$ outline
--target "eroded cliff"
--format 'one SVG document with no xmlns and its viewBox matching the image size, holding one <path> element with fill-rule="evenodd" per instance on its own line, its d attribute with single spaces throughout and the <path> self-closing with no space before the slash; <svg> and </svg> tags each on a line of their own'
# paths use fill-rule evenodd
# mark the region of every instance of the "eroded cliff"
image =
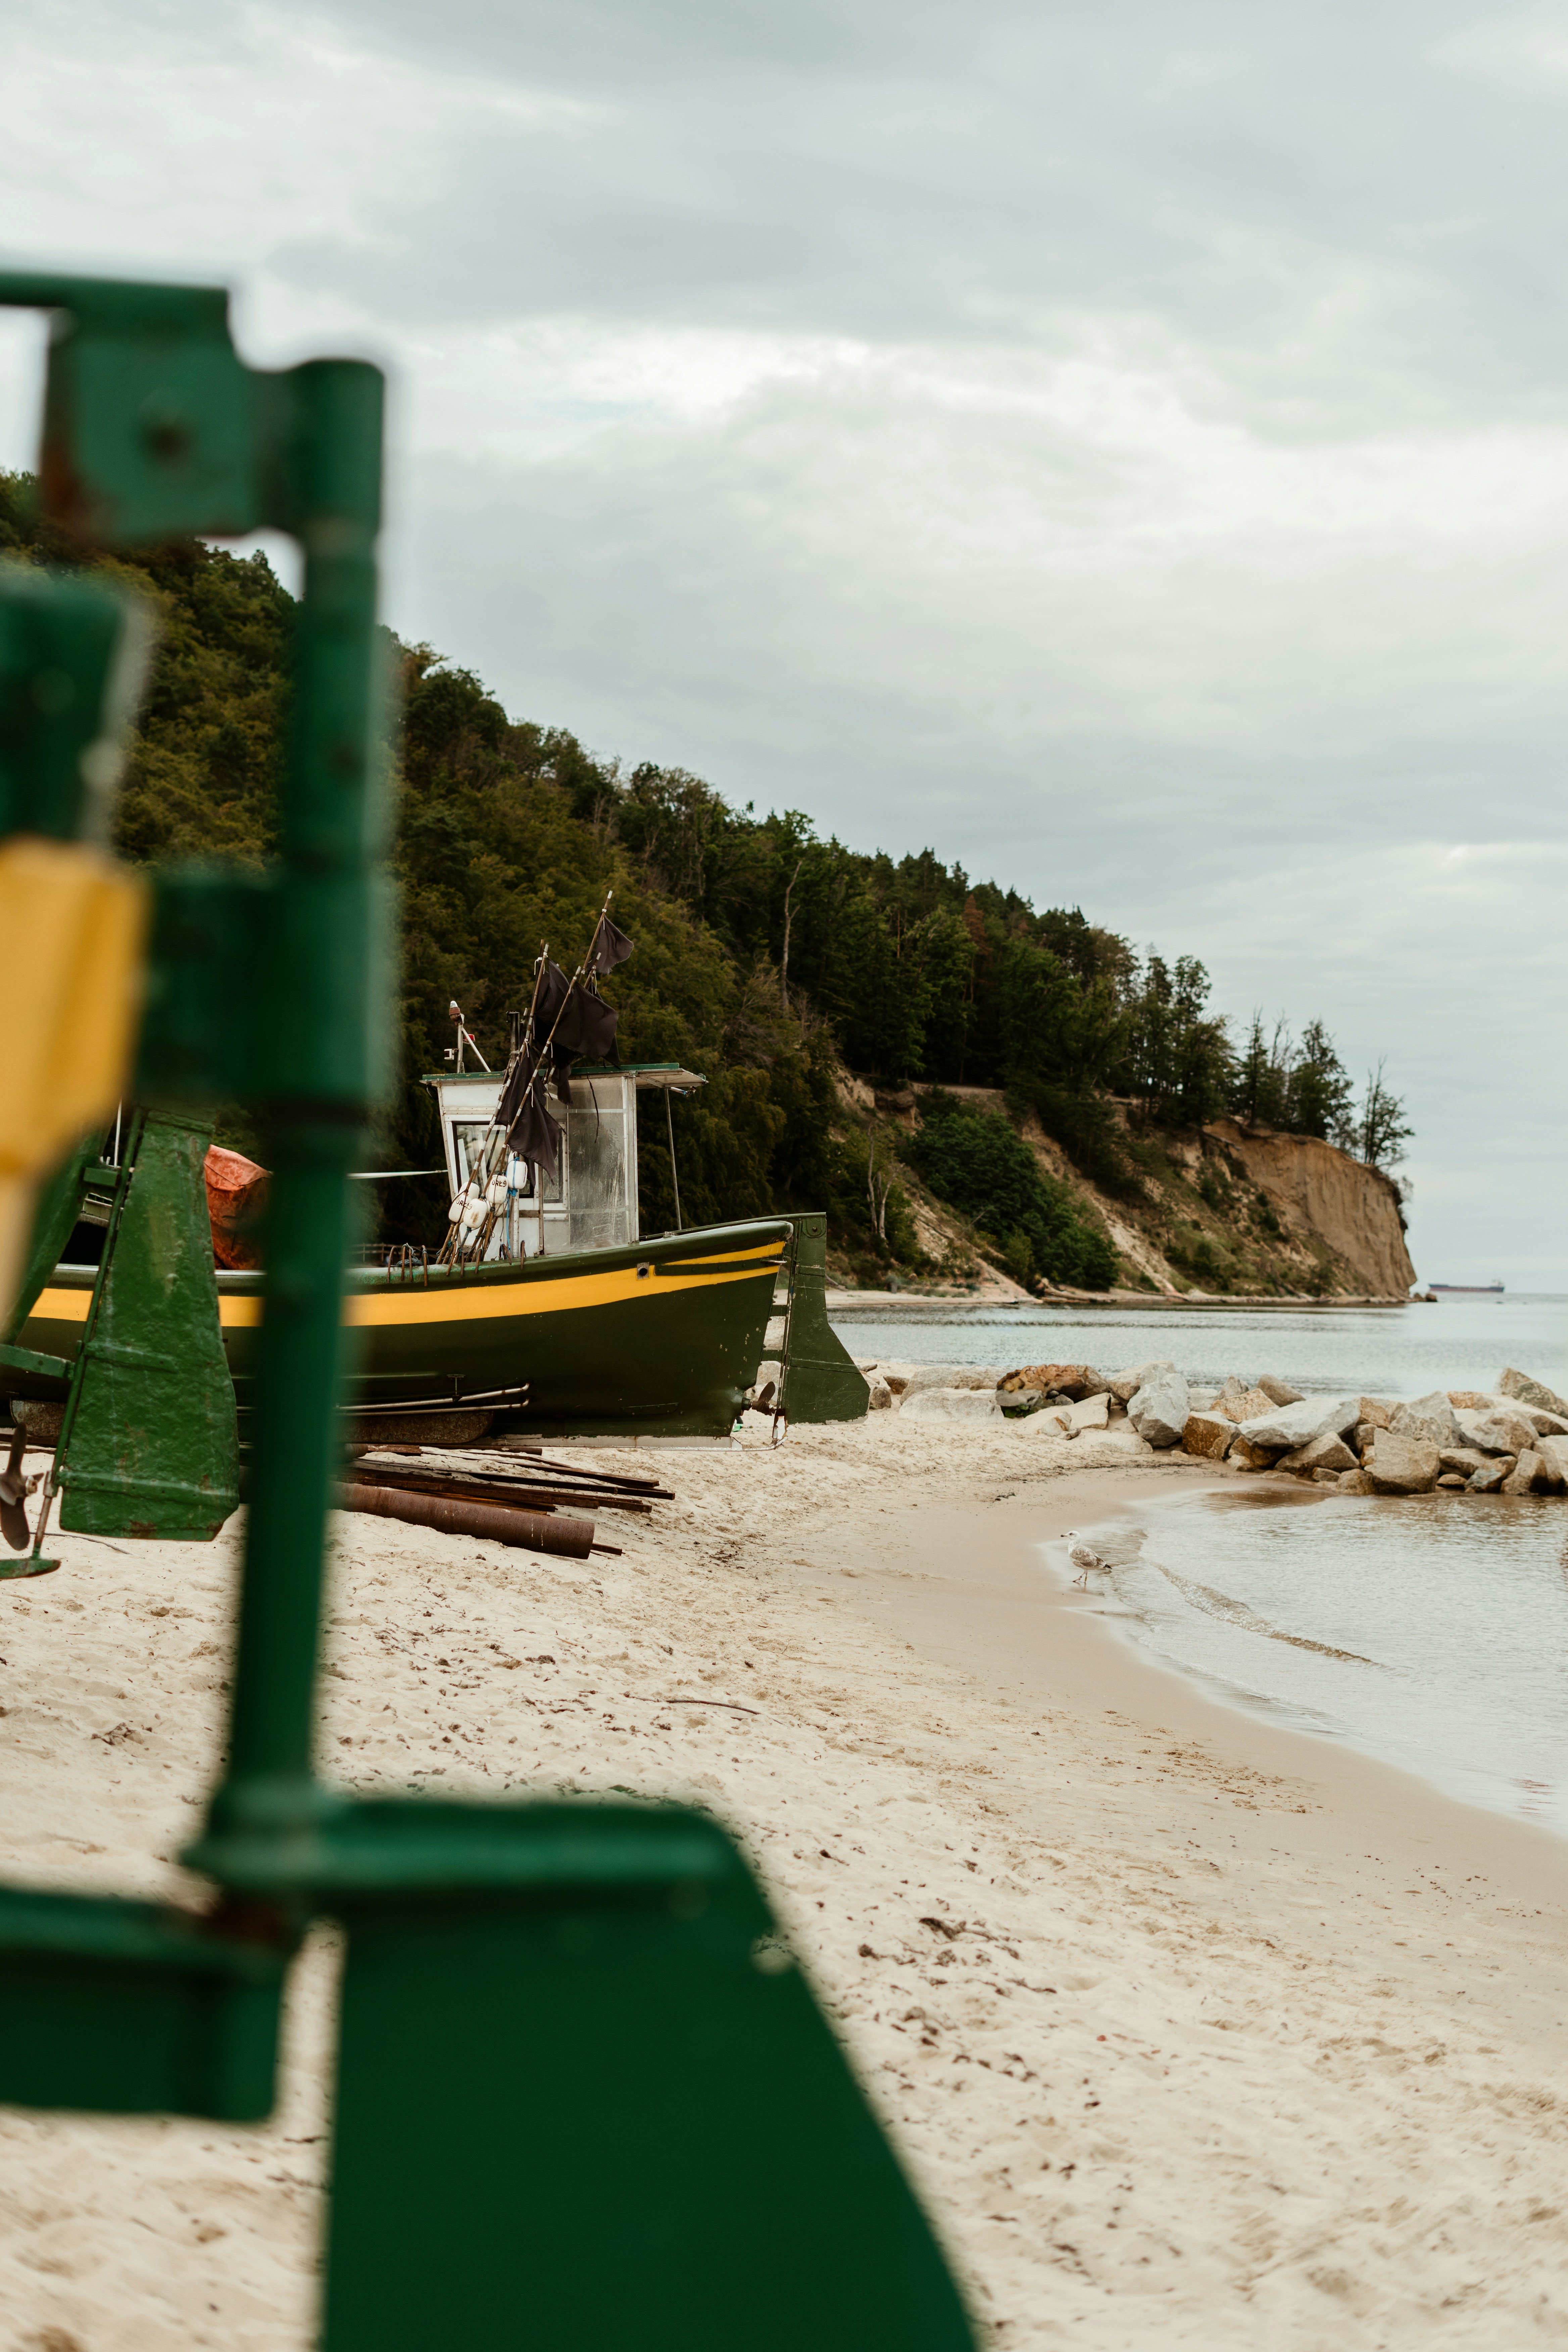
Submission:
<svg viewBox="0 0 1568 2352">
<path fill-rule="evenodd" d="M 1048 1173 L 1068 1184 L 1102 1225 L 1118 1255 L 1120 1286 L 1169 1296 L 1405 1298 L 1416 1278 L 1405 1242 L 1398 1190 L 1391 1178 L 1321 1140 L 1221 1119 L 1197 1130 L 1157 1129 L 1118 1104 L 1129 1162 L 1129 1180 L 1112 1195 L 1088 1179 L 1031 1113 L 1018 1129 Z M 905 1164 L 900 1170 L 930 1278 L 977 1278 L 1014 1290 L 1005 1274 L 986 1265 L 967 1222 L 926 1192 Z M 912 1089 L 896 1094 L 842 1075 L 839 1098 L 847 1119 L 888 1135 L 891 1157 L 899 1129 L 910 1133 L 920 1121 L 919 1099 Z M 995 1089 L 958 1086 L 947 1091 L 979 1111 L 1007 1115 L 1005 1097 Z"/>
<path fill-rule="evenodd" d="M 1244 1127 L 1226 1118 L 1204 1129 L 1204 1136 L 1273 1204 L 1283 1227 L 1309 1243 L 1317 1240 L 1356 1273 L 1364 1290 L 1376 1295 L 1404 1297 L 1416 1280 L 1399 1212 L 1399 1196 L 1392 1178 L 1317 1139 Z"/>
</svg>

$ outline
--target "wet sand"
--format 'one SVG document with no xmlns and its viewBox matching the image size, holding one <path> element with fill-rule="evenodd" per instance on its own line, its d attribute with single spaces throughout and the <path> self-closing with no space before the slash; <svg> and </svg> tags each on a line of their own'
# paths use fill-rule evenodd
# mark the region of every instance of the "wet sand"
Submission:
<svg viewBox="0 0 1568 2352">
<path fill-rule="evenodd" d="M 570 1564 L 362 1518 L 340 1521 L 322 1737 L 325 1769 L 355 1785 L 511 1790 L 624 1787 L 700 1797 L 741 1832 L 968 2283 L 996 2346 L 1515 2347 L 1568 2333 L 1568 2235 L 1562 2183 L 1568 2121 L 1568 1843 L 1460 1806 L 1346 1749 L 1226 1708 L 1131 1647 L 1034 1549 L 1064 1529 L 1205 1484 L 1205 1473 L 1092 1439 L 875 1417 L 860 1425 L 660 1458 L 678 1501 L 605 1530 L 626 1557 Z M 329 1934 L 300 1971 L 284 2107 L 266 2129 L 0 2116 L 0 2346 L 54 2352 L 208 2345 L 298 2352 L 310 2341 L 332 1959 Z M 196 1893 L 171 1859 L 191 1830 L 218 1749 L 233 1548 L 116 1549 L 62 1538 L 63 1573 L 0 1601 L 0 1837 L 12 1880 Z"/>
</svg>

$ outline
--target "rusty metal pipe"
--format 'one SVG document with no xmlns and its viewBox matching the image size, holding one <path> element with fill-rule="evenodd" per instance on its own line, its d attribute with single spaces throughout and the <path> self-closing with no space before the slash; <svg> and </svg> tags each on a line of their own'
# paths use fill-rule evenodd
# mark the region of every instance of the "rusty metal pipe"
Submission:
<svg viewBox="0 0 1568 2352">
<path fill-rule="evenodd" d="M 593 1500 L 596 1510 L 616 1510 L 647 1514 L 653 1507 L 642 1498 L 595 1493 L 542 1483 L 479 1478 L 435 1471 L 395 1469 L 377 1464 L 353 1465 L 353 1481 L 405 1491 L 436 1494 L 506 1507 L 548 1511 L 573 1501 Z"/>
<path fill-rule="evenodd" d="M 334 1508 L 384 1516 L 445 1532 L 473 1536 L 533 1550 L 579 1559 L 586 1558 L 594 1542 L 594 1522 L 557 1514 L 545 1514 L 365 1484 L 338 1485 L 333 1496 Z"/>
<path fill-rule="evenodd" d="M 584 1463 L 563 1463 L 540 1454 L 525 1457 L 527 1467 L 520 1475 L 536 1470 L 556 1476 L 564 1476 L 587 1486 L 622 1488 L 629 1492 L 647 1493 L 652 1499 L 673 1498 L 670 1490 L 663 1489 L 658 1477 L 637 1474 L 619 1474 L 595 1469 Z"/>
</svg>

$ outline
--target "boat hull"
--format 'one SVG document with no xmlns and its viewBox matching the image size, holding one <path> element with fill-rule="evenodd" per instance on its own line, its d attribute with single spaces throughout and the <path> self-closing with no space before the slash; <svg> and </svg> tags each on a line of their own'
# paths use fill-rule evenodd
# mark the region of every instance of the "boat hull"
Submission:
<svg viewBox="0 0 1568 2352">
<path fill-rule="evenodd" d="M 405 1412 L 465 1406 L 494 1412 L 493 1433 L 722 1436 L 731 1429 L 761 1359 L 791 1229 L 784 1220 L 707 1228 L 620 1247 L 468 1268 L 365 1269 L 349 1275 L 342 1314 L 353 1339 L 345 1400 L 351 1410 Z M 20 1340 L 41 1355 L 73 1358 L 92 1290 L 92 1270 L 61 1267 L 40 1296 Z M 247 1405 L 262 1306 L 259 1274 L 219 1274 L 219 1307 L 226 1353 L 242 1412 Z M 12 1393 L 62 1395 L 62 1387 L 8 1375 Z"/>
</svg>

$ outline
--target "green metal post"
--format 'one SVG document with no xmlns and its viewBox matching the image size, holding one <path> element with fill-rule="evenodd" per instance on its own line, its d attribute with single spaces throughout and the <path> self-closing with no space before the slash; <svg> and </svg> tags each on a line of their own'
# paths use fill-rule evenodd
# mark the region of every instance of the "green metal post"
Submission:
<svg viewBox="0 0 1568 2352">
<path fill-rule="evenodd" d="M 258 1843 L 290 1853 L 329 1804 L 313 1779 L 311 1736 L 326 1515 L 342 1361 L 341 1297 L 349 1235 L 348 1180 L 382 1072 L 376 1013 L 385 992 L 384 909 L 373 873 L 384 821 L 375 767 L 375 541 L 380 525 L 383 377 L 365 362 L 321 360 L 275 374 L 247 369 L 231 344 L 224 291 L 0 272 L 0 300 L 54 311 L 41 471 L 50 513 L 88 537 L 122 545 L 184 530 L 242 532 L 268 523 L 291 532 L 305 553 L 305 592 L 298 620 L 291 746 L 282 796 L 279 861 L 264 894 L 235 893 L 231 908 L 258 957 L 247 984 L 266 1024 L 234 1022 L 205 1068 L 184 1071 L 185 1098 L 256 1102 L 274 1173 L 256 1391 L 255 1452 L 228 1764 L 193 1861 L 220 1877 Z"/>
<path fill-rule="evenodd" d="M 191 1862 L 218 1877 L 300 1856 L 300 1840 L 332 1804 L 313 1779 L 311 1738 L 327 1507 L 342 1362 L 341 1297 L 350 1234 L 349 1181 L 383 1070 L 377 1013 L 386 992 L 385 908 L 373 872 L 384 822 L 376 766 L 375 545 L 381 509 L 383 376 L 366 362 L 321 360 L 274 374 L 247 368 L 231 345 L 226 292 L 0 271 L 0 301 L 54 311 L 40 472 L 50 514 L 91 540 L 127 545 L 184 530 L 236 534 L 270 524 L 292 533 L 305 554 L 305 593 L 298 614 L 291 743 L 281 798 L 279 859 L 263 891 L 235 885 L 206 913 L 256 955 L 242 984 L 259 1017 L 216 1018 L 195 1063 L 141 1064 L 154 1100 L 256 1103 L 273 1173 L 255 1395 L 254 1459 L 227 1768 Z M 185 888 L 199 926 L 201 889 Z"/>
<path fill-rule="evenodd" d="M 227 1770 L 190 1862 L 223 1878 L 245 1852 L 255 1867 L 257 1841 L 289 1850 L 333 1803 L 313 1776 L 313 1723 L 326 1523 L 343 1351 L 340 1301 L 352 1234 L 349 1171 L 358 1163 L 380 1062 L 374 1024 L 384 961 L 372 862 L 381 847 L 382 815 L 375 777 L 375 537 L 379 526 L 382 378 L 369 366 L 329 361 L 297 371 L 296 475 L 288 504 L 306 556 L 290 751 L 281 804 L 280 866 L 271 901 L 258 996 L 273 1025 L 255 1042 L 264 1108 L 264 1150 L 273 1173 L 265 1250 L 265 1299 L 257 1360 L 254 1459 Z"/>
</svg>

